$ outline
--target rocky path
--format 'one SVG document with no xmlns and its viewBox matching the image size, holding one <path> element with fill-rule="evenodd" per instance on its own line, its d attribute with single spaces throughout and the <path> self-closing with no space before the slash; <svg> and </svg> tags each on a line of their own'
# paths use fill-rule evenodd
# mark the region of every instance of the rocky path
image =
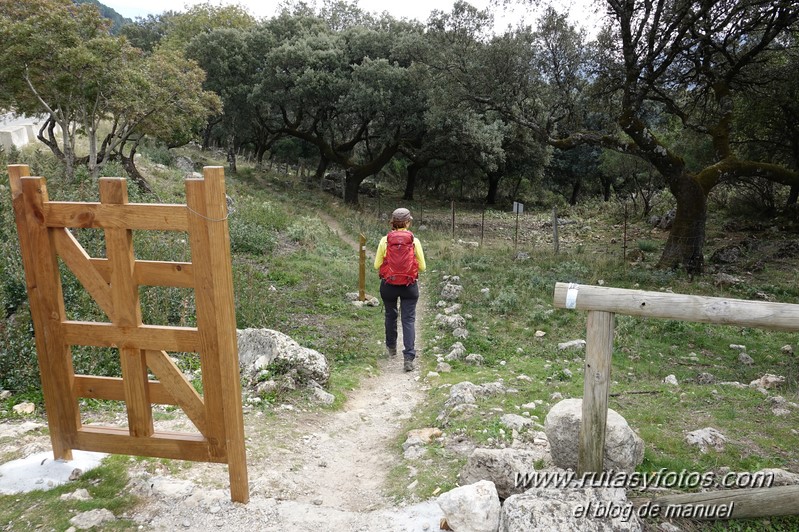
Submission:
<svg viewBox="0 0 799 532">
<path fill-rule="evenodd" d="M 287 405 L 277 407 L 275 416 L 256 411 L 244 414 L 251 499 L 247 506 L 229 502 L 226 466 L 198 463 L 178 473 L 143 471 L 138 472 L 137 489 L 150 496 L 133 518 L 157 530 L 251 530 L 316 531 L 320 530 L 389 531 L 435 530 L 442 513 L 435 502 L 399 507 L 383 493 L 388 473 L 403 458 L 395 447 L 402 438 L 402 429 L 423 397 L 418 370 L 405 374 L 401 357 L 379 360 L 379 372 L 363 380 L 360 387 L 352 392 L 343 408 L 335 412 L 309 412 Z M 340 238 L 357 250 L 359 245 L 344 233 L 334 219 L 323 215 L 323 219 Z M 423 322 L 426 302 L 421 300 L 417 312 L 417 325 Z M 375 319 L 380 319 L 377 309 Z"/>
</svg>

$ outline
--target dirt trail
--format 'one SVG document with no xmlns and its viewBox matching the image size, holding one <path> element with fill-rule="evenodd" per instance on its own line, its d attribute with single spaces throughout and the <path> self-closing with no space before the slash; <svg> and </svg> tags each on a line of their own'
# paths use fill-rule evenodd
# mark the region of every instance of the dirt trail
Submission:
<svg viewBox="0 0 799 532">
<path fill-rule="evenodd" d="M 225 499 L 227 472 L 225 467 L 209 464 L 196 464 L 174 476 L 193 482 L 196 491 L 211 486 L 219 489 L 193 495 L 188 505 L 175 505 L 162 498 L 157 498 L 140 511 L 138 518 L 145 520 L 156 529 L 235 529 L 304 531 L 309 530 L 428 530 L 437 528 L 440 510 L 433 501 L 400 508 L 382 492 L 389 473 L 403 458 L 391 446 L 395 444 L 402 428 L 423 398 L 418 368 L 406 374 L 402 369 L 402 356 L 389 358 L 379 358 L 379 373 L 362 380 L 360 387 L 352 392 L 342 410 L 335 412 L 306 412 L 286 405 L 276 407 L 276 416 L 267 416 L 260 412 L 249 412 L 245 416 L 251 501 L 248 505 L 234 505 Z M 359 244 L 345 234 L 336 221 L 325 215 L 319 215 L 336 234 L 357 251 Z M 422 298 L 417 308 L 417 331 L 425 318 L 426 297 L 422 289 Z M 374 319 L 382 319 L 382 309 L 375 309 Z M 375 356 L 381 356 L 381 346 L 375 346 Z M 417 351 L 424 352 L 417 337 Z"/>
</svg>

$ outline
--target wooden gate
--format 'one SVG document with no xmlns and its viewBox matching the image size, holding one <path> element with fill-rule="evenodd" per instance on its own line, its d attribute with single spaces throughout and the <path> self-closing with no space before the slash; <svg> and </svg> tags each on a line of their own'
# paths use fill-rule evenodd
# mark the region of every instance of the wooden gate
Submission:
<svg viewBox="0 0 799 532">
<path fill-rule="evenodd" d="M 12 165 L 8 167 L 14 209 L 35 334 L 36 347 L 52 445 L 56 459 L 71 460 L 73 449 L 229 464 L 231 500 L 246 503 L 249 498 L 246 463 L 224 174 L 222 167 L 205 167 L 203 178 L 185 180 L 187 205 L 129 204 L 125 178 L 101 178 L 99 183 L 100 203 L 50 202 L 44 177 L 29 177 L 28 165 Z M 143 323 L 139 295 L 140 285 L 194 288 L 197 327 L 156 326 Z M 192 263 L 136 260 L 131 236 L 134 229 L 188 232 Z M 58 261 L 59 257 L 109 318 L 109 322 L 88 322 L 67 320 Z M 122 378 L 74 374 L 71 346 L 94 346 L 118 349 Z M 125 401 L 128 427 L 82 425 L 78 398 L 89 398 Z M 195 433 L 154 431 L 152 404 L 179 405 L 199 431 Z M 170 357 L 167 352 L 196 352 L 201 359 L 203 395 L 198 394 Z M 95 228 L 104 230 L 106 257 L 90 258 L 69 228 Z M 159 380 L 150 380 L 149 371 Z"/>
</svg>

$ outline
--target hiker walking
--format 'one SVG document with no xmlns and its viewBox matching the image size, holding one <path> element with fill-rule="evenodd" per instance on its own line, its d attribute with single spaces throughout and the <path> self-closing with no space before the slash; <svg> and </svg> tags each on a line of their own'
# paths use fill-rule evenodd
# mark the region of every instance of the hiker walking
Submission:
<svg viewBox="0 0 799 532">
<path fill-rule="evenodd" d="M 381 239 L 376 253 L 374 267 L 378 270 L 381 280 L 380 293 L 385 309 L 385 343 L 387 356 L 397 356 L 397 320 L 398 316 L 397 303 L 399 298 L 404 347 L 403 351 L 404 371 L 412 371 L 414 367 L 415 351 L 415 329 L 416 305 L 419 297 L 418 272 L 426 270 L 426 264 L 421 244 L 409 229 L 413 218 L 407 208 L 398 208 L 392 212 L 390 223 L 391 229 L 388 234 Z"/>
</svg>

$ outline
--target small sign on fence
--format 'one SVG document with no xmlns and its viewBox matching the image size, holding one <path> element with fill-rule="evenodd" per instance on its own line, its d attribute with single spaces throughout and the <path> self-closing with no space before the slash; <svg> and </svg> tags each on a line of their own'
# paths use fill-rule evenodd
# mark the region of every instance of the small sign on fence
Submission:
<svg viewBox="0 0 799 532">
<path fill-rule="evenodd" d="M 514 200 L 513 205 L 513 212 L 517 214 L 523 214 L 524 210 L 524 204 L 520 202 L 515 202 Z"/>
</svg>

